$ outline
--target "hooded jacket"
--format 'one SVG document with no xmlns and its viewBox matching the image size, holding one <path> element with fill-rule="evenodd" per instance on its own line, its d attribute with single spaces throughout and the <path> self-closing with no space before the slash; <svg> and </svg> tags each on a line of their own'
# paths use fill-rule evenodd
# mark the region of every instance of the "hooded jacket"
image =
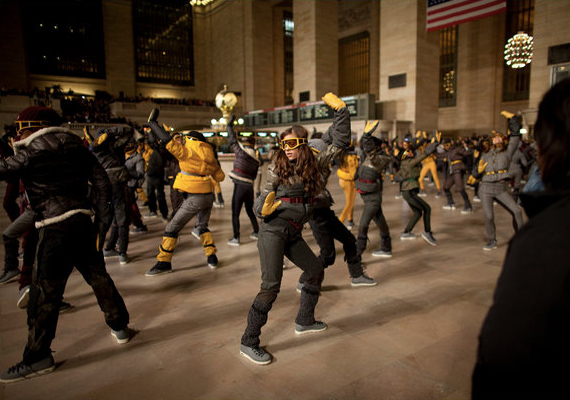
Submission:
<svg viewBox="0 0 570 400">
<path fill-rule="evenodd" d="M 345 106 L 335 112 L 333 123 L 323 135 L 322 140 L 327 147 L 315 154 L 321 175 L 319 178 L 326 182 L 330 174 L 330 163 L 341 154 L 342 150 L 349 146 L 350 140 L 350 114 Z M 277 184 L 278 178 L 273 161 L 267 169 L 267 177 L 261 194 L 254 203 L 254 211 L 258 217 L 263 218 L 261 213 L 266 197 L 271 191 L 275 191 L 276 201 L 282 198 L 307 198 L 303 183 L 296 177 L 286 184 Z M 314 207 L 324 207 L 330 205 L 331 197 L 325 188 L 323 192 L 313 198 L 312 202 L 294 203 L 282 201 L 277 210 L 265 219 L 272 219 L 276 217 L 302 224 L 309 221 L 312 216 Z"/>
<path fill-rule="evenodd" d="M 213 193 L 213 185 L 210 176 L 217 182 L 221 182 L 225 179 L 225 175 L 221 168 L 219 163 L 214 154 L 214 151 L 211 145 L 205 142 L 190 137 L 182 144 L 175 140 L 171 140 L 167 143 L 166 147 L 169 152 L 179 160 L 180 171 L 176 176 L 173 188 L 187 193 L 198 194 Z"/>
<path fill-rule="evenodd" d="M 359 166 L 356 177 L 355 184 L 357 191 L 362 194 L 377 192 L 381 192 L 382 190 L 381 175 L 393 158 L 386 154 L 382 148 L 380 141 L 369 133 L 365 133 L 362 137 L 361 142 L 362 148 L 366 156 L 364 161 Z"/>
</svg>

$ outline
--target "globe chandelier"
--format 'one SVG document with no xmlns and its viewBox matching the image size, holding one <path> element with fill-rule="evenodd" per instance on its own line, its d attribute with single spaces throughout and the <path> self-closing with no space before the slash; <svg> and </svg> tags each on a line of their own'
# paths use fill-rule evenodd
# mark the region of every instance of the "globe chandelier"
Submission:
<svg viewBox="0 0 570 400">
<path fill-rule="evenodd" d="M 531 63 L 533 54 L 533 37 L 523 32 L 519 32 L 510 38 L 505 46 L 504 55 L 504 59 L 507 65 L 515 69 L 522 68 Z"/>
</svg>

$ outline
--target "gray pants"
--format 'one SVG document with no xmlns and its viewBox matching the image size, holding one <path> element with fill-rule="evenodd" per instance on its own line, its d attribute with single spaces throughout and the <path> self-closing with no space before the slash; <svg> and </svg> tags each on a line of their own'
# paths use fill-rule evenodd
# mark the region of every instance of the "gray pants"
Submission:
<svg viewBox="0 0 570 400">
<path fill-rule="evenodd" d="M 193 217 L 200 213 L 199 226 L 200 231 L 206 231 L 209 221 L 214 200 L 214 193 L 208 193 L 206 194 L 187 194 L 180 207 L 166 227 L 165 232 L 165 236 L 172 237 L 178 237 L 179 233 Z"/>
<path fill-rule="evenodd" d="M 512 197 L 507 191 L 506 182 L 501 181 L 492 183 L 488 182 L 482 182 L 479 191 L 479 195 L 485 216 L 485 221 L 486 233 L 489 240 L 496 240 L 496 230 L 494 220 L 494 215 L 493 202 L 495 200 L 513 216 L 513 227 L 516 231 L 522 227 L 523 223 L 523 215 L 521 209 Z"/>
</svg>

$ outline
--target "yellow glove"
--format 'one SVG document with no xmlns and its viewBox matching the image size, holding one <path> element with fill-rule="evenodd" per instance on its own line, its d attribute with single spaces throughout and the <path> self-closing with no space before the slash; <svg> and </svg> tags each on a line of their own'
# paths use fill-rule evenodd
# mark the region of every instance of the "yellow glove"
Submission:
<svg viewBox="0 0 570 400">
<path fill-rule="evenodd" d="M 438 142 L 441 142 L 441 138 L 442 134 L 440 131 L 437 131 L 436 134 L 436 138 Z"/>
<path fill-rule="evenodd" d="M 281 201 L 279 201 L 275 202 L 275 192 L 273 191 L 269 193 L 265 199 L 264 204 L 261 211 L 261 215 L 265 217 L 266 216 L 271 215 L 278 207 L 281 203 Z"/>
<path fill-rule="evenodd" d="M 421 131 L 418 130 L 416 133 L 416 135 L 415 135 L 418 140 L 420 138 L 422 134 Z"/>
<path fill-rule="evenodd" d="M 471 186 L 473 186 L 477 181 L 477 180 L 473 175 L 469 175 L 468 179 L 467 180 L 467 184 Z"/>
<path fill-rule="evenodd" d="M 108 136 L 107 133 L 103 133 L 102 135 L 97 138 L 97 139 L 93 141 L 93 146 L 95 147 L 100 145 L 106 140 Z"/>
<path fill-rule="evenodd" d="M 364 134 L 370 134 L 375 131 L 379 123 L 379 121 L 378 120 L 374 120 L 372 121 L 367 121 L 364 132 Z"/>
<path fill-rule="evenodd" d="M 478 171 L 481 175 L 484 172 L 486 167 L 488 163 L 484 162 L 482 161 L 484 160 L 480 160 L 478 167 Z"/>
<path fill-rule="evenodd" d="M 504 109 L 501 113 L 501 115 L 507 119 L 508 119 L 512 118 L 515 114 L 509 112 L 505 110 Z"/>
<path fill-rule="evenodd" d="M 422 131 L 422 135 L 424 139 L 427 139 L 427 135 L 426 131 Z"/>
<path fill-rule="evenodd" d="M 338 110 L 346 106 L 345 102 L 342 100 L 337 96 L 331 92 L 325 94 L 322 98 L 323 101 L 328 105 L 335 110 Z"/>
<path fill-rule="evenodd" d="M 85 126 L 83 127 L 84 137 L 89 144 L 91 144 L 93 141 L 93 139 L 89 133 L 87 127 Z"/>
</svg>

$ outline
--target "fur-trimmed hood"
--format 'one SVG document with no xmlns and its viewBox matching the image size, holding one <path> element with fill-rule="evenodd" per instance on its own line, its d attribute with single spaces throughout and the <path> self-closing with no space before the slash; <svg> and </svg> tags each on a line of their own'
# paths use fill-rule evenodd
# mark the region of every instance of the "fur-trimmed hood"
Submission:
<svg viewBox="0 0 570 400">
<path fill-rule="evenodd" d="M 39 130 L 35 132 L 31 135 L 26 138 L 13 143 L 14 148 L 14 152 L 17 153 L 20 148 L 28 146 L 32 141 L 47 134 L 52 133 L 63 133 L 72 134 L 79 137 L 83 139 L 84 136 L 83 133 L 78 133 L 70 129 L 62 127 L 47 127 Z"/>
</svg>

